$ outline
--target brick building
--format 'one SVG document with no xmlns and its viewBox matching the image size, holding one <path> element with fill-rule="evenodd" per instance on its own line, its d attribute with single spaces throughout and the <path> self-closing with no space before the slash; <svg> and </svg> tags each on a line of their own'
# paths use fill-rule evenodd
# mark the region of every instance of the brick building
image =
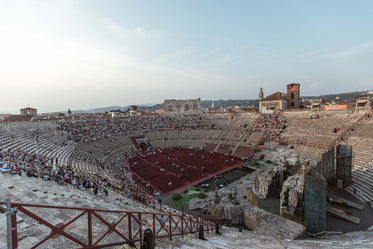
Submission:
<svg viewBox="0 0 373 249">
<path fill-rule="evenodd" d="M 292 83 L 287 85 L 287 93 L 277 92 L 270 95 L 264 98 L 263 90 L 264 89 L 260 88 L 259 97 L 259 112 L 264 113 L 271 113 L 275 111 L 281 111 L 289 109 L 299 109 L 302 105 L 300 94 L 300 84 L 296 83 Z"/>
<path fill-rule="evenodd" d="M 286 93 L 287 101 L 287 109 L 299 109 L 301 105 L 300 92 L 300 84 L 294 83 L 292 83 L 287 85 L 287 95 Z"/>
</svg>

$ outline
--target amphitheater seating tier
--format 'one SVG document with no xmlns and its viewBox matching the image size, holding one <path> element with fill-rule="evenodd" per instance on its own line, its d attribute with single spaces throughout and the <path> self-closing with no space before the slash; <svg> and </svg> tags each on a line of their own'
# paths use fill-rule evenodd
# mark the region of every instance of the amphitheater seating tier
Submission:
<svg viewBox="0 0 373 249">
<path fill-rule="evenodd" d="M 286 128 L 282 135 L 285 139 L 293 142 L 294 143 L 299 142 L 316 144 L 323 146 L 328 147 L 332 141 L 336 138 L 345 130 L 363 115 L 365 113 L 358 112 L 352 113 L 349 111 L 323 111 L 318 113 L 319 117 L 317 119 L 315 114 L 308 112 L 302 112 L 286 113 Z M 335 134 L 334 130 L 335 128 L 339 129 Z M 313 118 L 311 120 L 311 114 Z"/>
<path fill-rule="evenodd" d="M 353 160 L 352 171 L 352 175 L 353 183 L 345 189 L 353 194 L 361 200 L 364 201 L 373 201 L 373 156 L 372 152 L 373 144 L 373 118 L 371 117 L 361 122 L 361 124 L 352 132 L 348 135 L 343 143 L 347 144 L 352 146 L 352 156 Z"/>
</svg>

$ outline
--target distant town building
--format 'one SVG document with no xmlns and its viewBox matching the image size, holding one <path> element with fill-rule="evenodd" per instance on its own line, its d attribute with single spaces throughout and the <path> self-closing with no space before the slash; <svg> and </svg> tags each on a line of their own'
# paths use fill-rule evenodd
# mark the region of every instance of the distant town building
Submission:
<svg viewBox="0 0 373 249">
<path fill-rule="evenodd" d="M 128 113 L 130 117 L 135 116 L 141 116 L 142 114 L 142 112 L 135 110 L 132 109 L 128 111 Z"/>
<path fill-rule="evenodd" d="M 119 110 L 111 110 L 110 109 L 109 114 L 112 118 L 116 118 L 123 117 L 123 113 L 122 111 L 118 109 Z"/>
<path fill-rule="evenodd" d="M 270 95 L 264 98 L 263 90 L 264 89 L 260 88 L 259 95 L 259 112 L 264 113 L 271 113 L 275 111 L 282 111 L 288 109 L 297 109 L 301 108 L 302 102 L 301 104 L 300 91 L 300 84 L 296 83 L 292 83 L 287 85 L 287 93 L 277 92 Z"/>
<path fill-rule="evenodd" d="M 0 121 L 2 121 L 9 117 L 10 116 L 12 115 L 10 114 L 0 114 Z"/>
<path fill-rule="evenodd" d="M 323 99 L 319 98 L 315 98 L 311 100 L 311 104 L 310 109 L 313 110 L 320 110 L 321 108 L 322 102 L 323 104 Z"/>
<path fill-rule="evenodd" d="M 262 101 L 263 99 L 264 93 L 263 92 L 263 88 L 260 88 L 259 95 L 259 101 Z"/>
<path fill-rule="evenodd" d="M 356 100 L 355 108 L 358 109 L 367 109 L 371 108 L 372 104 L 372 101 L 370 97 L 366 94 L 362 94 L 355 98 Z"/>
<path fill-rule="evenodd" d="M 294 83 L 292 83 L 287 85 L 287 102 L 288 104 L 287 109 L 298 109 L 301 107 L 300 88 L 300 84 Z"/>
<path fill-rule="evenodd" d="M 201 100 L 200 98 L 196 99 L 184 100 L 176 100 L 174 99 L 166 100 L 165 99 L 163 105 L 165 114 L 166 113 L 174 112 L 181 113 L 188 113 L 200 112 L 202 111 L 202 107 Z"/>
<path fill-rule="evenodd" d="M 32 108 L 28 107 L 26 108 L 20 109 L 21 116 L 37 116 L 37 109 Z"/>
<path fill-rule="evenodd" d="M 20 115 L 10 115 L 5 118 L 4 117 L 4 122 L 22 122 L 33 121 L 37 119 L 37 109 L 36 109 L 28 107 L 26 108 L 20 109 Z"/>
</svg>

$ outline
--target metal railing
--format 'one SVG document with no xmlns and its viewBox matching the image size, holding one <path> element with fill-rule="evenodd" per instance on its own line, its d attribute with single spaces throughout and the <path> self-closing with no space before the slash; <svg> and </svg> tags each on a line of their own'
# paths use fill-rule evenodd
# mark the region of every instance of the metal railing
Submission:
<svg viewBox="0 0 373 249">
<path fill-rule="evenodd" d="M 46 242 L 61 236 L 78 246 L 77 248 L 99 248 L 109 246 L 138 242 L 142 247 L 144 231 L 149 228 L 154 235 L 154 239 L 165 237 L 169 237 L 191 233 L 200 232 L 201 228 L 205 231 L 214 231 L 219 232 L 220 220 L 201 216 L 194 216 L 182 213 L 179 214 L 171 213 L 134 212 L 115 210 L 109 210 L 86 208 L 58 206 L 18 203 L 10 203 L 12 209 L 17 211 L 10 213 L 11 230 L 12 238 L 11 236 L 12 246 L 8 248 L 18 248 L 18 233 L 20 232 L 17 227 L 17 212 L 20 212 L 36 221 L 41 226 L 45 226 L 51 230 L 45 230 L 45 236 L 33 245 L 28 244 L 29 248 L 37 248 Z M 69 220 L 55 224 L 60 220 L 53 217 L 46 217 L 47 211 L 45 209 L 53 210 L 61 213 L 72 212 L 72 214 L 67 215 Z M 6 204 L 6 202 L 0 202 L 0 206 Z M 82 231 L 86 231 L 88 235 L 84 235 Z M 77 229 L 78 225 L 82 228 Z M 37 229 L 35 224 L 33 228 Z M 101 229 L 96 228 L 100 226 Z M 112 234 L 116 235 L 114 238 Z"/>
</svg>

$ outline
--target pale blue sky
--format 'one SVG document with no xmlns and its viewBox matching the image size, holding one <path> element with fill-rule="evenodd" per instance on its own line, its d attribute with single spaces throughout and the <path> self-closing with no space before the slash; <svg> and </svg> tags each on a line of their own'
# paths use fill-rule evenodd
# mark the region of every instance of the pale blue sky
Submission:
<svg viewBox="0 0 373 249">
<path fill-rule="evenodd" d="M 301 83 L 301 95 L 316 95 L 349 91 L 373 89 L 373 1 L 203 1 L 140 1 L 46 0 L 42 1 L 30 0 L 19 1 L 0 0 L 0 113 L 17 113 L 19 109 L 28 105 L 45 112 L 119 105 L 159 103 L 168 98 L 237 99 L 257 99 L 259 87 L 263 87 L 265 95 L 278 91 L 285 91 L 285 85 L 292 82 Z"/>
</svg>

